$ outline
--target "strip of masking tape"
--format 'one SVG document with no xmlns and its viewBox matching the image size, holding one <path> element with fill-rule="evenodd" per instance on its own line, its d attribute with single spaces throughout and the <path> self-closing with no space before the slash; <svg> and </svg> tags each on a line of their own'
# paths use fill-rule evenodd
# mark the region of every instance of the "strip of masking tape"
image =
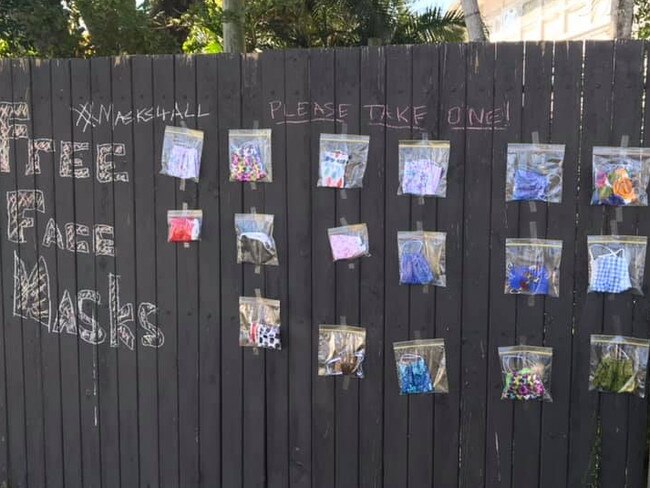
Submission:
<svg viewBox="0 0 650 488">
<path fill-rule="evenodd" d="M 340 195 L 342 200 L 346 200 L 347 198 L 347 193 L 345 189 L 344 188 L 340 190 Z"/>
<path fill-rule="evenodd" d="M 187 211 L 188 210 L 188 206 L 187 202 L 183 202 L 182 207 L 183 211 Z M 190 243 L 188 242 L 184 242 L 183 247 L 186 249 L 190 248 Z M 180 180 L 184 183 L 185 180 Z"/>
<path fill-rule="evenodd" d="M 420 340 L 422 337 L 421 331 L 420 330 L 416 330 L 415 329 L 414 334 L 415 339 Z"/>
<path fill-rule="evenodd" d="M 255 294 L 256 298 L 260 298 L 262 297 L 261 293 L 261 289 L 259 288 L 255 288 Z"/>
<path fill-rule="evenodd" d="M 622 135 L 621 140 L 620 146 L 623 148 L 627 148 L 629 145 L 629 135 L 625 134 L 626 135 Z"/>
<path fill-rule="evenodd" d="M 417 199 L 418 205 L 423 206 L 425 204 L 425 200 L 424 196 L 419 196 Z"/>
<path fill-rule="evenodd" d="M 425 131 L 421 133 L 421 138 L 423 141 L 427 141 L 429 138 L 429 133 Z"/>
<path fill-rule="evenodd" d="M 182 207 L 182 208 L 185 212 L 188 208 L 188 206 L 187 202 L 183 202 Z"/>
<path fill-rule="evenodd" d="M 423 284 L 422 289 L 423 294 L 428 294 L 429 292 L 429 285 L 424 285 Z"/>
<path fill-rule="evenodd" d="M 340 324 L 343 325 L 347 325 L 347 321 L 346 316 L 342 315 L 340 317 Z"/>
<path fill-rule="evenodd" d="M 257 190 L 257 187 L 256 182 L 252 181 L 250 183 L 250 189 L 253 191 Z"/>
<path fill-rule="evenodd" d="M 623 211 L 622 207 L 615 207 L 615 217 L 617 222 L 622 222 L 623 220 Z"/>
<path fill-rule="evenodd" d="M 537 131 L 533 131 L 531 134 L 531 139 L 533 144 L 538 144 L 540 143 L 539 132 Z"/>
<path fill-rule="evenodd" d="M 536 213 L 537 210 L 536 203 L 535 201 L 530 201 L 528 202 L 529 206 L 529 209 L 531 213 Z"/>
<path fill-rule="evenodd" d="M 261 267 L 260 265 L 256 265 L 254 269 L 254 273 L 257 275 L 260 275 L 261 273 Z"/>
<path fill-rule="evenodd" d="M 535 304 L 535 298 L 533 295 L 529 295 L 527 298 L 527 306 L 529 307 L 533 307 Z"/>
<path fill-rule="evenodd" d="M 254 206 L 250 208 L 250 213 L 252 214 L 256 214 L 256 206 L 255 208 Z"/>
<path fill-rule="evenodd" d="M 186 122 L 185 119 L 181 119 L 180 121 L 180 125 L 182 128 L 186 128 L 188 127 Z"/>
<path fill-rule="evenodd" d="M 354 262 L 350 262 L 349 264 L 348 262 L 348 269 L 353 270 L 355 269 L 355 264 Z"/>
<path fill-rule="evenodd" d="M 534 222 L 530 222 L 529 226 L 531 239 L 532 238 L 537 238 L 538 234 L 537 231 L 537 223 L 533 221 Z"/>
<path fill-rule="evenodd" d="M 417 221 L 416 222 L 416 230 L 419 231 L 423 231 L 423 222 L 419 220 Z"/>
<path fill-rule="evenodd" d="M 343 378 L 342 389 L 346 391 L 349 389 L 350 383 L 350 376 L 346 375 Z"/>
<path fill-rule="evenodd" d="M 255 356 L 259 356 L 260 352 L 259 354 L 259 348 L 255 347 L 253 349 L 253 353 Z"/>
<path fill-rule="evenodd" d="M 185 191 L 186 187 L 186 181 L 183 177 L 180 181 L 179 188 L 180 191 Z"/>
<path fill-rule="evenodd" d="M 611 234 L 614 235 L 618 235 L 618 224 L 617 220 L 611 220 L 610 222 L 610 226 Z"/>
<path fill-rule="evenodd" d="M 253 123 L 253 129 L 255 130 L 259 129 L 259 120 L 254 120 Z"/>
<path fill-rule="evenodd" d="M 343 134 L 347 134 L 348 130 L 348 125 L 347 123 L 343 121 L 341 125 L 341 133 Z"/>
<path fill-rule="evenodd" d="M 339 220 L 340 224 L 343 226 L 347 226 L 348 224 L 348 222 L 345 217 L 341 217 Z"/>
</svg>

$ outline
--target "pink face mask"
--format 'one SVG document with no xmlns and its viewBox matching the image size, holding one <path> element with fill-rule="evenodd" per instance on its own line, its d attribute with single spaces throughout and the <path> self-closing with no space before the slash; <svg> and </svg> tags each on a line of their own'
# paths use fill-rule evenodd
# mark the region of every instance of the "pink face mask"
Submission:
<svg viewBox="0 0 650 488">
<path fill-rule="evenodd" d="M 351 259 L 366 255 L 367 253 L 367 247 L 359 236 L 355 235 L 349 235 L 342 234 L 338 235 L 330 235 L 329 239 L 333 257 L 334 260 Z"/>
</svg>

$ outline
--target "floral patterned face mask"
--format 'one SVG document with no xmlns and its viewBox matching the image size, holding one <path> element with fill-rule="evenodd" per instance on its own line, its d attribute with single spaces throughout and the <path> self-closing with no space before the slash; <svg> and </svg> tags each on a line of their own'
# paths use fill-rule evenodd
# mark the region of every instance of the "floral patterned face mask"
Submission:
<svg viewBox="0 0 650 488">
<path fill-rule="evenodd" d="M 402 186 L 403 193 L 408 194 L 421 196 L 430 195 L 435 195 L 439 185 L 442 174 L 442 167 L 436 165 L 432 160 L 420 159 L 418 160 L 407 160 L 404 164 L 404 170 Z"/>
</svg>

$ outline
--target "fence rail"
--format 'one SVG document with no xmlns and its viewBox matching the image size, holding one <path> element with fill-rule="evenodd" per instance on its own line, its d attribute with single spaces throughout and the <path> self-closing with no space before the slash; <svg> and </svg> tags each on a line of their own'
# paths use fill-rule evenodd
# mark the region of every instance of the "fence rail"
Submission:
<svg viewBox="0 0 650 488">
<path fill-rule="evenodd" d="M 587 295 L 587 235 L 612 233 L 650 235 L 649 209 L 591 207 L 591 147 L 618 144 L 627 135 L 630 146 L 648 146 L 648 43 L 626 42 L 475 44 L 271 52 L 242 56 L 142 56 L 80 60 L 0 60 L 0 198 L 7 210 L 0 212 L 0 318 L 0 379 L 0 481 L 11 487 L 387 487 L 580 487 L 599 479 L 601 487 L 642 487 L 645 479 L 647 404 L 636 397 L 588 392 L 589 336 L 600 332 L 649 337 L 650 306 L 647 297 Z M 536 131 L 541 141 L 566 144 L 562 204 L 505 203 L 505 154 L 507 142 L 530 142 Z M 505 238 L 529 236 L 533 223 L 538 236 L 563 240 L 560 298 L 530 299 L 503 294 Z M 553 346 L 553 404 L 500 401 L 501 379 L 496 347 L 519 343 Z M 425 200 L 397 195 L 399 139 L 450 139 L 452 148 L 446 198 Z M 419 336 L 446 339 L 449 395 L 400 397 L 391 343 Z M 424 290 L 399 286 L 396 231 L 415 229 L 419 221 L 425 229 L 447 232 L 447 287 Z M 372 136 L 364 188 L 341 193 L 316 187 L 319 134 L 344 131 Z M 341 317 L 367 328 L 366 379 L 348 382 L 316 376 L 317 324 L 338 322 Z M 228 128 L 272 128 L 274 183 L 253 187 L 228 182 Z M 239 348 L 238 296 L 256 292 L 282 300 L 283 350 L 257 353 Z M 262 270 L 236 264 L 234 214 L 252 208 L 274 215 L 280 266 Z M 163 129 L 171 123 L 205 131 L 200 182 L 180 187 L 177 180 L 159 174 Z M 332 263 L 326 232 L 341 219 L 368 224 L 372 256 L 352 266 Z M 204 210 L 202 241 L 187 248 L 167 244 L 166 211 L 186 205 Z"/>
</svg>

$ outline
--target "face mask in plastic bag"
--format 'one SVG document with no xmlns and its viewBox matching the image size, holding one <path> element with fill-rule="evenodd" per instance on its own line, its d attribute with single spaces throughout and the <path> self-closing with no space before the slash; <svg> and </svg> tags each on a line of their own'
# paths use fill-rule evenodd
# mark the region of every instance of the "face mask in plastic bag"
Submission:
<svg viewBox="0 0 650 488">
<path fill-rule="evenodd" d="M 650 178 L 650 148 L 595 147 L 594 146 L 592 167 L 594 189 L 591 204 L 596 205 L 629 206 L 648 206 L 647 188 Z"/>
<path fill-rule="evenodd" d="M 399 175 L 400 183 L 397 194 L 434 197 L 445 197 L 447 185 L 446 181 L 450 150 L 450 145 L 449 141 L 408 140 L 399 142 Z"/>
<path fill-rule="evenodd" d="M 546 295 L 555 297 L 559 296 L 559 277 L 562 247 L 562 241 L 556 240 L 525 238 L 506 239 L 506 271 L 505 294 Z"/>
<path fill-rule="evenodd" d="M 230 181 L 251 182 L 272 182 L 271 135 L 271 129 L 254 130 L 229 130 L 229 137 L 230 171 Z"/>
<path fill-rule="evenodd" d="M 537 144 L 508 144 L 506 182 L 506 201 L 540 201 L 554 203 L 561 203 L 562 193 L 562 173 L 565 145 Z"/>
<path fill-rule="evenodd" d="M 278 265 L 277 251 L 275 242 L 273 236 L 273 215 L 263 214 L 235 214 L 235 227 L 237 238 L 237 263 L 250 263 L 258 265 Z"/>
<path fill-rule="evenodd" d="M 318 376 L 346 375 L 361 378 L 365 377 L 362 366 L 365 356 L 366 342 L 366 332 L 364 328 L 344 325 L 319 325 Z"/>
<path fill-rule="evenodd" d="M 498 349 L 503 379 L 503 387 L 501 398 L 511 400 L 535 400 L 552 401 L 551 388 L 552 348 L 520 345 L 521 346 L 499 347 Z"/>
<path fill-rule="evenodd" d="M 416 231 L 400 231 L 397 236 L 398 242 L 400 283 L 410 285 L 423 285 L 446 286 L 446 233 L 440 232 Z"/>
<path fill-rule="evenodd" d="M 328 235 L 333 258 L 333 261 L 353 259 L 365 256 L 370 256 L 368 232 L 366 224 L 358 224 L 354 225 L 350 225 L 333 228 L 328 228 Z"/>
<path fill-rule="evenodd" d="M 646 255 L 647 237 L 643 236 L 588 236 L 589 268 L 589 285 L 588 292 L 615 293 L 622 293 L 630 289 L 637 294 L 643 295 L 642 289 Z"/>
<path fill-rule="evenodd" d="M 320 134 L 319 177 L 317 186 L 322 187 L 345 188 L 362 188 L 363 180 L 367 163 L 369 143 L 369 136 L 340 134 Z"/>
<path fill-rule="evenodd" d="M 280 322 L 280 301 L 258 297 L 240 297 L 239 302 L 240 328 L 240 346 L 245 347 L 254 347 L 281 350 Z"/>
<path fill-rule="evenodd" d="M 448 393 L 449 389 L 447 375 L 444 339 L 423 339 L 409 341 L 397 342 L 393 343 L 400 394 L 439 393 Z"/>
<path fill-rule="evenodd" d="M 162 155 L 162 165 L 161 174 L 164 174 L 182 179 L 192 179 L 198 182 L 199 178 L 202 147 L 203 145 L 203 132 L 186 128 L 170 126 L 166 126 L 164 135 Z"/>
<path fill-rule="evenodd" d="M 168 234 L 168 242 L 189 242 L 199 240 L 203 215 L 202 210 L 171 210 L 167 212 Z"/>
<path fill-rule="evenodd" d="M 644 398 L 645 394 L 646 374 L 650 341 L 638 338 L 607 335 L 591 335 L 590 371 L 590 390 L 614 393 L 628 393 Z"/>
</svg>

